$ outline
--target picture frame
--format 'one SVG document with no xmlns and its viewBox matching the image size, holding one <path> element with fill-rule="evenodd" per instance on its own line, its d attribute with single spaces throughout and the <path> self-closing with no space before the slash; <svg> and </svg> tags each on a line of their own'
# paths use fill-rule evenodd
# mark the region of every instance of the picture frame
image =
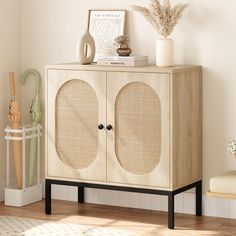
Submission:
<svg viewBox="0 0 236 236">
<path fill-rule="evenodd" d="M 88 27 L 90 33 L 94 39 L 95 41 L 96 52 L 94 61 L 96 61 L 97 57 L 107 55 L 116 55 L 116 48 L 117 48 L 114 43 L 117 36 L 124 35 L 125 33 L 126 11 L 127 10 L 89 10 L 89 14 Z"/>
</svg>

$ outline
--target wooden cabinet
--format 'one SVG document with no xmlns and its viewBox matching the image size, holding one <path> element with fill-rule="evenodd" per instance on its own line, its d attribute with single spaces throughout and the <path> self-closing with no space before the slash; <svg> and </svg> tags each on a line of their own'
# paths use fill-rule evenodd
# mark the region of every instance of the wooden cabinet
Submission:
<svg viewBox="0 0 236 236">
<path fill-rule="evenodd" d="M 66 180 L 107 185 L 139 187 L 150 189 L 174 190 L 200 180 L 202 176 L 201 118 L 202 114 L 201 99 L 201 67 L 195 66 L 184 66 L 164 68 L 159 68 L 154 66 L 140 67 L 105 67 L 93 65 L 83 66 L 74 64 L 47 66 L 46 98 L 46 179 Z"/>
</svg>

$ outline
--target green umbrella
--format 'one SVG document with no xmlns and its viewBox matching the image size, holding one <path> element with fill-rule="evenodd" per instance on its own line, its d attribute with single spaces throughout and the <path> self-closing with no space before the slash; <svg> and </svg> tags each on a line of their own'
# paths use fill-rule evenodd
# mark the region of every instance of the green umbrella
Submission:
<svg viewBox="0 0 236 236">
<path fill-rule="evenodd" d="M 39 98 L 40 87 L 41 77 L 38 71 L 34 69 L 30 69 L 26 71 L 25 71 L 22 76 L 22 84 L 25 84 L 27 79 L 29 75 L 31 75 L 36 78 L 36 84 L 35 97 L 32 102 L 29 115 L 31 120 L 31 126 L 33 127 L 37 127 L 41 117 L 41 112 Z M 33 186 L 35 168 L 36 158 L 37 142 L 37 138 L 35 137 L 30 140 L 30 150 L 29 169 L 29 186 Z M 32 135 L 37 133 L 36 129 L 35 131 L 31 131 L 31 133 Z"/>
</svg>

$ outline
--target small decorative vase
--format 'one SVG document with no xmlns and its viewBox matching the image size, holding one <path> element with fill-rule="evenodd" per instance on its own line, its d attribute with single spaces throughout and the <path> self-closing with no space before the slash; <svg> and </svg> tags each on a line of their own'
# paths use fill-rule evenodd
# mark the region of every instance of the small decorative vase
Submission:
<svg viewBox="0 0 236 236">
<path fill-rule="evenodd" d="M 174 40 L 165 38 L 163 39 L 158 39 L 156 42 L 156 65 L 159 66 L 173 66 L 173 41 Z"/>
<path fill-rule="evenodd" d="M 120 47 L 116 50 L 120 57 L 121 56 L 129 56 L 130 55 L 132 51 L 128 46 L 128 44 L 124 45 L 120 45 Z"/>
<path fill-rule="evenodd" d="M 130 55 L 132 51 L 129 47 L 128 45 L 129 41 L 129 40 L 128 36 L 122 35 L 121 35 L 116 38 L 115 39 L 115 43 L 119 45 L 119 47 L 116 51 L 119 55 L 120 56 L 128 56 Z"/>
<path fill-rule="evenodd" d="M 93 62 L 95 55 L 95 42 L 88 29 L 87 29 L 85 33 L 82 37 L 80 42 L 79 47 L 77 45 L 77 51 L 80 63 L 83 65 L 86 64 L 90 64 Z"/>
</svg>

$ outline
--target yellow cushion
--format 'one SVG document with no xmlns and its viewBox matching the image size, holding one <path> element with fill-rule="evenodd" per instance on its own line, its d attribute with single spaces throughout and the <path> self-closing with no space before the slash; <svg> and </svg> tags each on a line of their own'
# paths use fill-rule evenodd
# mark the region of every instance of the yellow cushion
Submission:
<svg viewBox="0 0 236 236">
<path fill-rule="evenodd" d="M 231 194 L 236 194 L 236 170 L 232 170 L 234 171 L 230 171 L 223 173 L 222 174 L 211 178 L 210 181 L 210 192 L 222 193 Z"/>
</svg>

